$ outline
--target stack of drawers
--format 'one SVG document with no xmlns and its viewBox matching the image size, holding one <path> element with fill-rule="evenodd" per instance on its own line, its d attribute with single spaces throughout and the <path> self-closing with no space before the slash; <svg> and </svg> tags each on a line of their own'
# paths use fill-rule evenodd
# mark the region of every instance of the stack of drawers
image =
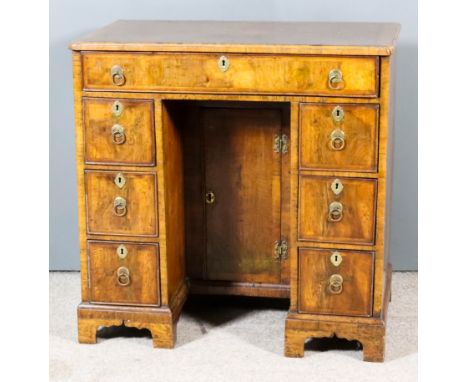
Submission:
<svg viewBox="0 0 468 382">
<path fill-rule="evenodd" d="M 346 249 L 347 244 L 355 244 L 373 246 L 375 242 L 376 205 L 378 181 L 366 175 L 377 172 L 378 136 L 378 105 L 368 104 L 302 104 L 300 108 L 299 155 L 298 222 L 299 259 L 298 312 L 305 313 L 330 314 L 360 316 L 368 316 L 372 314 L 373 261 L 374 251 L 359 251 Z M 359 171 L 359 176 L 345 176 L 315 175 L 314 171 L 329 171 L 330 173 Z M 317 247 L 301 247 L 310 243 L 331 243 L 328 249 Z"/>
<path fill-rule="evenodd" d="M 82 292 L 83 302 L 78 309 L 79 339 L 81 343 L 96 343 L 96 330 L 102 326 L 123 325 L 149 329 L 152 333 L 154 345 L 161 347 L 173 347 L 175 339 L 173 324 L 177 317 L 168 307 L 167 296 L 164 302 L 161 290 L 160 231 L 159 200 L 155 110 L 154 99 L 122 97 L 118 94 L 106 95 L 82 94 L 79 72 L 77 68 L 76 89 L 77 130 L 78 176 L 80 196 L 80 231 L 82 270 Z M 181 297 L 176 310 L 180 311 L 185 297 Z"/>
<path fill-rule="evenodd" d="M 388 106 L 389 102 L 388 77 L 388 67 L 386 62 L 379 77 L 378 66 L 374 77 L 383 79 L 376 97 L 339 100 L 328 98 L 316 103 L 300 103 L 298 123 L 297 190 L 297 256 L 293 258 L 292 305 L 286 324 L 285 355 L 296 357 L 304 356 L 304 341 L 309 338 L 339 336 L 343 338 L 359 340 L 364 348 L 364 360 L 382 361 L 384 356 L 385 317 L 390 293 L 391 267 L 387 259 L 387 248 L 383 240 L 387 233 L 385 223 L 388 218 L 386 206 L 389 195 L 387 191 L 388 149 Z"/>
<path fill-rule="evenodd" d="M 108 304 L 159 305 L 159 278 L 157 185 L 154 130 L 153 100 L 110 99 L 85 97 L 83 101 L 84 139 L 84 161 L 86 204 L 86 223 L 88 239 L 89 276 L 90 302 Z M 139 238 L 146 238 L 145 243 L 137 243 Z"/>
</svg>

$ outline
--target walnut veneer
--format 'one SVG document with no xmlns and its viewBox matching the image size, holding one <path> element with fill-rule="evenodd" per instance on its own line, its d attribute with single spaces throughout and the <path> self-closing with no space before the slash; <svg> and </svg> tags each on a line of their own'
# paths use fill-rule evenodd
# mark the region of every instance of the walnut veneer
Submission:
<svg viewBox="0 0 468 382">
<path fill-rule="evenodd" d="M 390 294 L 391 268 L 388 245 L 392 168 L 393 94 L 394 48 L 400 26 L 396 24 L 358 23 L 292 23 L 119 21 L 71 44 L 73 58 L 81 262 L 82 302 L 78 308 L 79 342 L 95 344 L 98 327 L 120 325 L 150 329 L 155 347 L 174 347 L 176 336 L 176 323 L 189 292 L 289 298 L 291 302 L 285 328 L 285 356 L 302 356 L 306 339 L 335 336 L 361 341 L 366 361 L 383 361 L 384 353 L 385 318 Z"/>
</svg>

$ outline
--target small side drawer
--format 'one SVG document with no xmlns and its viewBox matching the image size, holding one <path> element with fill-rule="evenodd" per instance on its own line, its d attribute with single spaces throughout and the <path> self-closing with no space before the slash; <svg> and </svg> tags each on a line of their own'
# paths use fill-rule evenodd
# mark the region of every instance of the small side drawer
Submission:
<svg viewBox="0 0 468 382">
<path fill-rule="evenodd" d="M 86 52 L 83 56 L 83 80 L 84 88 L 89 90 L 206 92 L 210 93 L 299 94 L 353 97 L 377 97 L 379 81 L 379 58 L 374 56 L 361 57 L 252 54 L 176 53 L 100 53 Z"/>
<path fill-rule="evenodd" d="M 300 108 L 300 169 L 344 171 L 376 172 L 378 163 L 378 123 L 379 109 L 378 105 L 364 104 L 302 104 Z"/>
<path fill-rule="evenodd" d="M 85 163 L 94 164 L 150 166 L 156 164 L 155 157 L 155 149 L 153 101 L 149 100 L 90 98 L 84 97 L 83 102 L 84 142 L 84 151 Z"/>
<path fill-rule="evenodd" d="M 87 227 L 88 234 L 126 235 L 139 236 L 158 236 L 158 218 L 157 179 L 155 173 L 124 172 L 106 171 L 96 171 L 86 170 L 85 174 Z"/>
<path fill-rule="evenodd" d="M 377 180 L 371 179 L 362 179 L 342 177 L 303 176 L 299 176 L 299 220 L 298 239 L 303 240 L 336 243 L 374 244 L 375 238 L 375 224 L 377 185 Z"/>
<path fill-rule="evenodd" d="M 141 305 L 160 305 L 159 280 L 159 249 L 157 244 L 144 244 L 113 242 L 88 241 L 89 279 L 91 302 L 98 303 Z"/>
<path fill-rule="evenodd" d="M 299 311 L 303 313 L 360 316 L 370 316 L 372 312 L 373 284 L 373 275 L 374 253 L 370 252 L 351 251 L 320 249 L 310 249 L 300 248 L 299 253 L 299 287 L 298 291 Z"/>
</svg>

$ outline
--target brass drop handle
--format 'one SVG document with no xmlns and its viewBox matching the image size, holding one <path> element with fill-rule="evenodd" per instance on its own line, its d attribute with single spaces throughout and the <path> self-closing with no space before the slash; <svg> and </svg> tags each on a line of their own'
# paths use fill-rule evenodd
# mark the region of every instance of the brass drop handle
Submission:
<svg viewBox="0 0 468 382">
<path fill-rule="evenodd" d="M 121 217 L 127 214 L 127 203 L 125 198 L 119 196 L 114 199 L 113 207 L 113 211 L 115 215 Z"/>
<path fill-rule="evenodd" d="M 121 144 L 125 143 L 126 139 L 125 131 L 123 127 L 124 126 L 118 125 L 120 124 L 116 124 L 112 126 L 111 132 L 112 142 L 117 145 L 121 145 Z"/>
<path fill-rule="evenodd" d="M 334 274 L 330 276 L 328 284 L 328 289 L 329 293 L 334 294 L 341 294 L 343 290 L 343 277 L 338 274 Z"/>
<path fill-rule="evenodd" d="M 330 148 L 335 151 L 340 151 L 344 149 L 345 145 L 345 135 L 343 131 L 339 129 L 334 129 L 330 135 Z"/>
<path fill-rule="evenodd" d="M 125 84 L 126 80 L 123 69 L 118 65 L 116 65 L 111 68 L 111 70 L 112 82 L 117 86 L 122 86 Z"/>
<path fill-rule="evenodd" d="M 207 191 L 205 195 L 205 200 L 207 204 L 212 204 L 214 203 L 216 198 L 214 192 L 212 191 Z"/>
<path fill-rule="evenodd" d="M 328 81 L 328 87 L 334 90 L 340 90 L 344 88 L 344 81 L 342 73 L 339 69 L 334 69 L 329 72 Z"/>
<path fill-rule="evenodd" d="M 339 202 L 333 202 L 329 204 L 328 221 L 333 222 L 339 222 L 342 220 L 343 216 L 343 205 Z"/>
<path fill-rule="evenodd" d="M 130 273 L 128 268 L 124 267 L 119 267 L 117 271 L 117 281 L 120 286 L 128 286 L 130 283 Z"/>
</svg>

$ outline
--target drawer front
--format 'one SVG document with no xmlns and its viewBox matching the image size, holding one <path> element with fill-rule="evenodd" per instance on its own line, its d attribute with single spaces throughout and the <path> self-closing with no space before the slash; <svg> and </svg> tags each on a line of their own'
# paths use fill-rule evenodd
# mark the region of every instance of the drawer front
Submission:
<svg viewBox="0 0 468 382">
<path fill-rule="evenodd" d="M 115 165 L 123 164 L 132 165 L 155 165 L 155 150 L 153 100 L 104 99 L 94 98 L 83 98 L 85 143 L 85 163 L 97 163 Z"/>
<path fill-rule="evenodd" d="M 156 174 L 152 173 L 92 171 L 85 171 L 86 193 L 87 223 L 88 233 L 93 234 L 127 235 L 144 236 L 158 236 L 157 189 Z"/>
<path fill-rule="evenodd" d="M 188 92 L 225 92 L 301 94 L 343 96 L 376 97 L 378 86 L 378 57 L 303 56 L 285 55 L 281 56 L 233 54 L 222 56 L 218 54 L 156 53 L 139 54 L 125 53 L 95 53 L 87 52 L 83 57 L 84 88 L 93 90 L 177 91 Z"/>
<path fill-rule="evenodd" d="M 299 240 L 305 240 L 338 243 L 374 244 L 377 181 L 372 179 L 361 179 L 341 177 L 340 178 L 312 176 L 299 176 Z"/>
<path fill-rule="evenodd" d="M 89 279 L 91 302 L 139 305 L 160 305 L 159 290 L 159 253 L 157 244 L 143 244 L 112 242 L 88 241 Z"/>
<path fill-rule="evenodd" d="M 302 169 L 373 172 L 377 172 L 378 142 L 378 105 L 322 104 L 302 104 L 300 120 L 300 165 Z"/>
<path fill-rule="evenodd" d="M 372 252 L 345 251 L 339 250 L 306 249 L 302 248 L 299 252 L 299 299 L 299 312 L 304 313 L 340 315 L 368 316 L 372 315 L 373 280 L 373 270 L 374 256 Z"/>
</svg>

